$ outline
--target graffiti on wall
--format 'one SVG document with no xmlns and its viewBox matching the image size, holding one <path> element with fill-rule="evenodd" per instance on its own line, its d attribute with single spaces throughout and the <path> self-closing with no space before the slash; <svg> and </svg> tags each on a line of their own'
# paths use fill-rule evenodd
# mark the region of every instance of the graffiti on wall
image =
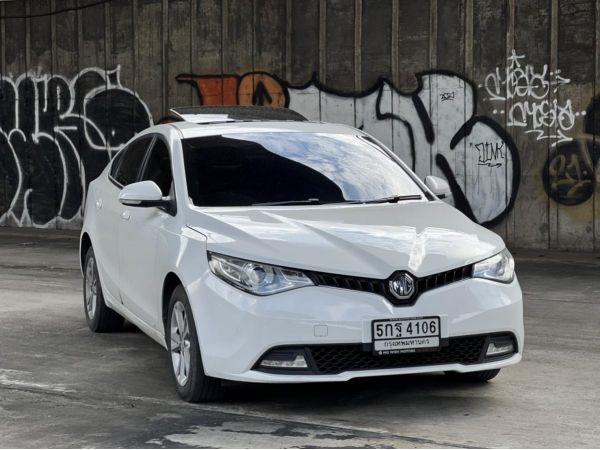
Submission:
<svg viewBox="0 0 600 450">
<path fill-rule="evenodd" d="M 583 133 L 579 133 L 576 139 L 560 144 L 551 152 L 542 172 L 542 178 L 545 190 L 550 198 L 562 205 L 571 206 L 581 204 L 592 198 L 597 184 L 600 180 L 597 173 L 600 169 L 600 96 L 595 98 L 587 108 L 583 129 Z"/>
<path fill-rule="evenodd" d="M 557 99 L 560 87 L 570 83 L 570 79 L 562 76 L 560 68 L 550 72 L 547 63 L 537 69 L 532 65 L 525 62 L 526 54 L 519 54 L 513 49 L 505 67 L 498 67 L 486 76 L 484 83 L 479 85 L 487 94 L 486 100 L 495 105 L 494 114 L 506 114 L 508 127 L 517 127 L 523 129 L 525 133 L 534 134 L 538 140 L 549 140 L 552 146 L 573 140 L 570 134 L 575 124 L 576 118 L 587 113 L 584 111 L 574 111 L 571 99 Z"/>
<path fill-rule="evenodd" d="M 253 105 L 277 107 L 289 107 L 289 93 L 284 82 L 266 72 L 256 71 L 240 75 L 227 75 L 209 76 L 186 74 L 181 74 L 176 77 L 177 82 L 192 84 L 198 95 L 202 105 Z"/>
<path fill-rule="evenodd" d="M 192 85 L 204 105 L 255 105 L 289 107 L 311 119 L 347 124 L 358 127 L 375 136 L 396 153 L 422 177 L 432 173 L 446 178 L 451 186 L 453 203 L 464 213 L 480 224 L 491 225 L 499 222 L 512 207 L 518 189 L 520 172 L 518 151 L 510 137 L 493 118 L 476 115 L 476 86 L 458 74 L 444 71 L 430 71 L 417 74 L 418 86 L 414 92 L 401 92 L 389 80 L 381 79 L 369 89 L 361 92 L 342 92 L 323 85 L 315 76 L 304 85 L 294 86 L 267 72 L 215 76 L 184 74 L 177 76 L 177 81 Z M 114 153 L 134 135 L 153 123 L 149 109 L 139 96 L 121 84 L 119 67 L 112 70 L 86 68 L 72 78 L 31 72 L 16 77 L 6 76 L 0 78 L 0 181 L 0 225 L 33 226 L 41 227 L 79 225 L 87 184 L 101 172 Z"/>
<path fill-rule="evenodd" d="M 349 124 L 364 130 L 376 137 L 397 154 L 422 177 L 432 173 L 446 178 L 451 187 L 454 204 L 467 215 L 480 224 L 491 225 L 499 222 L 512 207 L 519 186 L 520 172 L 518 151 L 510 137 L 500 125 L 491 118 L 476 115 L 476 90 L 473 84 L 456 73 L 444 71 L 430 71 L 417 74 L 418 86 L 414 92 L 400 92 L 389 80 L 381 79 L 371 88 L 362 92 L 342 92 L 323 85 L 315 76 L 305 85 L 294 86 L 267 72 L 258 71 L 239 75 L 204 75 L 182 74 L 176 77 L 179 82 L 191 84 L 196 91 L 202 104 L 211 105 L 260 105 L 292 108 L 310 119 Z"/>
<path fill-rule="evenodd" d="M 29 72 L 16 77 L 4 76 L 0 77 L 0 182 L 0 225 L 48 227 L 72 223 L 76 226 L 80 222 L 87 183 L 99 175 L 113 154 L 136 133 L 152 124 L 152 117 L 146 105 L 135 93 L 123 86 L 120 81 L 120 66 L 112 70 L 86 68 L 70 79 L 63 76 Z"/>
<path fill-rule="evenodd" d="M 558 203 L 569 206 L 580 204 L 592 198 L 596 185 L 596 172 L 600 155 L 600 148 L 596 142 L 600 129 L 597 118 L 600 111 L 600 99 L 596 99 L 586 110 L 580 111 L 575 110 L 571 99 L 562 94 L 560 89 L 570 84 L 571 80 L 563 75 L 560 69 L 550 70 L 547 64 L 537 67 L 527 63 L 525 54 L 519 54 L 513 49 L 505 67 L 498 67 L 486 76 L 483 84 L 478 85 L 487 94 L 483 101 L 489 101 L 493 106 L 493 114 L 506 115 L 506 125 L 534 135 L 538 141 L 547 140 L 551 149 L 550 154 L 544 166 L 541 179 L 545 190 L 549 197 Z M 583 133 L 576 129 L 576 122 L 580 118 L 584 120 Z M 494 154 L 490 151 L 485 151 L 486 156 Z"/>
</svg>

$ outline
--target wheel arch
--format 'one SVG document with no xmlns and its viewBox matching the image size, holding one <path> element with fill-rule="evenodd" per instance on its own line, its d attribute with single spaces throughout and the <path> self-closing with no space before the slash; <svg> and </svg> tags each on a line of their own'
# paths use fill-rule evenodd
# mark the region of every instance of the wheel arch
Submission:
<svg viewBox="0 0 600 450">
<path fill-rule="evenodd" d="M 183 283 L 180 278 L 177 274 L 173 272 L 169 272 L 166 276 L 163 283 L 161 302 L 161 317 L 166 337 L 166 327 L 168 316 L 168 311 L 170 299 L 173 292 L 179 285 L 183 286 Z"/>
<path fill-rule="evenodd" d="M 91 238 L 87 232 L 84 232 L 81 237 L 80 242 L 80 267 L 83 274 L 83 270 L 85 262 L 85 258 L 88 251 L 92 246 Z"/>
</svg>

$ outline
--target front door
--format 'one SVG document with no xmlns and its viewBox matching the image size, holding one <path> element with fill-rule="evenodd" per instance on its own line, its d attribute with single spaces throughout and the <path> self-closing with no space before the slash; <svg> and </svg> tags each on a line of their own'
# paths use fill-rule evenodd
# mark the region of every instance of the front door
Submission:
<svg viewBox="0 0 600 450">
<path fill-rule="evenodd" d="M 160 320 L 160 305 L 162 281 L 158 279 L 156 272 L 156 264 L 158 241 L 165 228 L 169 226 L 169 222 L 174 219 L 170 214 L 156 207 L 139 207 L 123 206 L 118 238 L 119 244 L 119 262 L 121 269 L 121 275 L 120 284 L 122 301 L 126 308 L 148 325 L 155 327 Z M 151 180 L 155 182 L 161 190 L 164 196 L 174 195 L 170 156 L 166 142 L 159 136 L 155 140 L 141 174 L 139 181 Z"/>
<path fill-rule="evenodd" d="M 120 302 L 120 275 L 118 242 L 116 238 L 121 221 L 120 217 L 124 207 L 119 203 L 118 198 L 121 189 L 128 184 L 135 182 L 138 178 L 140 169 L 148 148 L 153 138 L 145 136 L 132 142 L 117 155 L 112 163 L 109 175 L 109 182 L 103 183 L 97 193 L 96 198 L 87 199 L 94 203 L 87 208 L 96 208 L 98 231 L 95 235 L 94 250 L 98 264 L 98 268 L 103 286 L 112 301 Z"/>
</svg>

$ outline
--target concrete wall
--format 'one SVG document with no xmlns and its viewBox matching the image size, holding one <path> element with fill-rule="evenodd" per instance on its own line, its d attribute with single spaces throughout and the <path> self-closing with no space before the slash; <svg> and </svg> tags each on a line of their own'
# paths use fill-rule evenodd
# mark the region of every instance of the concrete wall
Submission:
<svg viewBox="0 0 600 450">
<path fill-rule="evenodd" d="M 600 78 L 598 31 L 600 0 L 112 0 L 99 5 L 97 0 L 17 0 L 0 5 L 0 225 L 70 228 L 79 226 L 86 185 L 100 172 L 113 153 L 136 132 L 168 116 L 169 107 L 192 104 L 255 104 L 291 107 L 313 119 L 347 123 L 365 129 L 387 144 L 422 176 L 431 173 L 446 177 L 452 185 L 454 205 L 479 222 L 494 229 L 514 246 L 592 250 L 600 248 L 600 194 L 596 188 L 599 148 L 594 139 L 600 131 L 600 100 L 595 89 Z"/>
</svg>

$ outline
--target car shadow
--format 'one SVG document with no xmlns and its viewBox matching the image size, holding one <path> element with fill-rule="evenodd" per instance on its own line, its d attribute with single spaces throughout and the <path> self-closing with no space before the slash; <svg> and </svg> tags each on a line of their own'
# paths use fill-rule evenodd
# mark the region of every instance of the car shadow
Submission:
<svg viewBox="0 0 600 450">
<path fill-rule="evenodd" d="M 477 384 L 458 381 L 440 373 L 435 374 L 391 376 L 362 378 L 340 383 L 276 384 L 227 383 L 224 404 L 263 406 L 279 406 L 286 410 L 292 406 L 297 413 L 308 413 L 315 409 L 324 410 L 346 410 L 350 408 L 355 411 L 377 405 L 406 409 L 415 409 L 442 408 L 447 412 L 453 411 L 463 413 L 465 409 L 475 409 L 486 407 L 489 403 L 494 382 Z"/>
</svg>

